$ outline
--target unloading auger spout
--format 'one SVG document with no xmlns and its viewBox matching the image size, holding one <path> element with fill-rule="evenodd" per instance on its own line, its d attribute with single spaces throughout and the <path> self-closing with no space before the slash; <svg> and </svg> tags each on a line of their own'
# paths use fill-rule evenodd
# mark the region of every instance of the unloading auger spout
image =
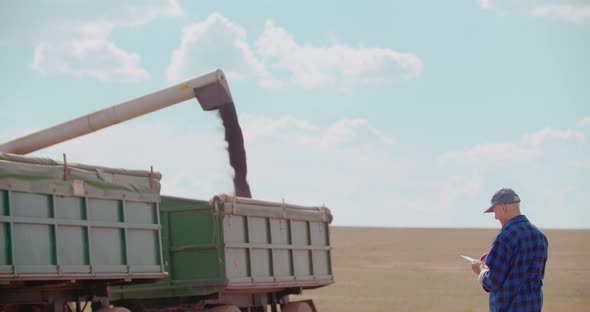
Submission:
<svg viewBox="0 0 590 312">
<path fill-rule="evenodd" d="M 34 133 L 0 144 L 0 152 L 24 155 L 116 124 L 117 124 L 196 97 L 204 111 L 214 110 L 226 104 L 234 103 L 224 73 L 219 69 L 146 95 L 100 110 Z"/>
</svg>

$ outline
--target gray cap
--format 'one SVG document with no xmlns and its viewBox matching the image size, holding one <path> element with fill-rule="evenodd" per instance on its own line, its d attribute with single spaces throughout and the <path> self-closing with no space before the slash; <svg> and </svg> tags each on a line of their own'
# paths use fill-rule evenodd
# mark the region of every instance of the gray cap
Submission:
<svg viewBox="0 0 590 312">
<path fill-rule="evenodd" d="M 511 204 L 520 203 L 520 199 L 518 195 L 512 189 L 508 188 L 502 188 L 494 194 L 491 200 L 491 205 L 488 209 L 484 211 L 484 213 L 488 213 L 493 211 L 493 207 L 496 205 L 503 204 Z"/>
</svg>

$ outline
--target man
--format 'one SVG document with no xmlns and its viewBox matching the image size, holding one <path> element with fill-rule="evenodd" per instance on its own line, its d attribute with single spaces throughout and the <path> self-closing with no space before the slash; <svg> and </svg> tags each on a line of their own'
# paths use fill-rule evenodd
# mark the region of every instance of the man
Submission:
<svg viewBox="0 0 590 312">
<path fill-rule="evenodd" d="M 502 227 L 492 242 L 491 248 L 487 254 L 482 255 L 481 260 L 472 262 L 472 268 L 484 290 L 489 293 L 489 311 L 512 311 L 516 312 L 541 311 L 543 300 L 542 285 L 548 253 L 548 242 L 546 236 L 530 222 L 520 211 L 520 198 L 512 189 L 504 188 L 495 193 L 491 200 L 491 205 L 484 213 L 494 212 L 495 218 L 501 223 Z"/>
</svg>

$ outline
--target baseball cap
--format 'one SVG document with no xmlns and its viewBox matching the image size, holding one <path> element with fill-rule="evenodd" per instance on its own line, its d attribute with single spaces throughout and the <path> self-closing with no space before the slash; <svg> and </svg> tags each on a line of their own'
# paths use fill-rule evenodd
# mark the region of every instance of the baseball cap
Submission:
<svg viewBox="0 0 590 312">
<path fill-rule="evenodd" d="M 520 199 L 518 195 L 512 189 L 508 188 L 501 188 L 503 189 L 498 190 L 493 196 L 491 200 L 491 205 L 488 209 L 484 211 L 484 213 L 488 213 L 493 211 L 493 207 L 496 205 L 503 204 L 511 204 L 520 203 Z"/>
</svg>

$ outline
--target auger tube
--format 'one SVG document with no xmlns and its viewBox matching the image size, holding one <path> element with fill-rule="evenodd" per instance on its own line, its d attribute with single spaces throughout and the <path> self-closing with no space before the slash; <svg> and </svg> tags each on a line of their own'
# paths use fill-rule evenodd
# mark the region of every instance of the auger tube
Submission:
<svg viewBox="0 0 590 312">
<path fill-rule="evenodd" d="M 196 97 L 203 109 L 208 110 L 216 109 L 225 104 L 233 102 L 228 84 L 222 71 L 218 69 L 211 72 L 157 91 L 89 114 L 2 144 L 0 144 L 0 152 L 4 152 L 23 155 L 84 135 L 155 111 Z"/>
</svg>

